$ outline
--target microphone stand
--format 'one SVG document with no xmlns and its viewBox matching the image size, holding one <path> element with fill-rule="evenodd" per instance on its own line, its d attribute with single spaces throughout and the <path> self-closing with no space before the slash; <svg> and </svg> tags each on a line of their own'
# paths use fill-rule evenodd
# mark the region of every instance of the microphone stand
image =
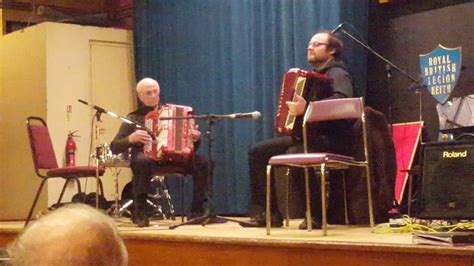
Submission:
<svg viewBox="0 0 474 266">
<path fill-rule="evenodd" d="M 97 210 L 99 207 L 99 183 L 100 185 L 99 178 L 99 151 L 100 153 L 99 148 L 96 144 L 95 168 L 97 170 L 95 171 L 96 183 L 96 199 L 95 197 L 96 202 L 95 206 Z M 101 118 L 102 110 L 96 109 L 95 108 L 96 112 L 94 116 L 96 120 L 95 127 L 95 141 L 97 144 L 100 143 L 100 125 L 102 122 Z"/>
<path fill-rule="evenodd" d="M 103 108 L 96 105 L 89 104 L 89 103 L 83 100 L 79 99 L 78 101 L 83 104 L 87 105 L 97 111 L 94 116 L 96 121 L 95 126 L 95 141 L 98 145 L 100 142 L 100 124 L 102 123 L 101 116 L 103 113 L 107 114 L 112 117 L 120 119 L 125 122 L 133 125 L 138 128 L 146 131 L 152 136 L 154 135 L 150 130 L 143 126 L 137 123 L 115 113 L 108 111 Z M 100 167 L 99 163 L 100 153 L 100 148 L 97 144 L 96 147 L 95 165 L 96 171 L 96 208 L 99 208 L 99 190 L 100 192 L 99 171 Z"/>
<path fill-rule="evenodd" d="M 185 117 L 173 117 L 159 118 L 159 120 L 168 120 L 189 119 L 206 120 L 206 134 L 208 141 L 208 151 L 207 149 L 209 163 L 208 164 L 207 188 L 208 200 L 209 200 L 208 209 L 203 217 L 198 217 L 177 225 L 170 226 L 169 229 L 173 229 L 183 225 L 190 224 L 202 223 L 203 226 L 217 219 L 220 220 L 230 221 L 238 223 L 240 221 L 233 219 L 219 216 L 214 213 L 213 200 L 213 185 L 212 187 L 213 177 L 212 156 L 212 126 L 215 121 L 224 119 L 247 118 L 251 117 L 238 117 L 230 115 L 217 115 L 211 114 L 209 115 L 196 115 Z M 78 99 L 80 102 L 91 107 L 96 110 L 96 115 L 97 121 L 100 121 L 100 114 L 105 113 L 112 117 L 120 119 L 124 122 L 133 125 L 139 129 L 147 131 L 154 140 L 155 138 L 154 133 L 149 129 L 142 125 L 117 114 L 106 110 L 98 106 L 90 104 L 83 100 Z M 98 177 L 99 161 L 99 152 L 97 147 L 96 162 L 96 174 Z M 96 139 L 99 140 L 99 130 L 96 128 Z M 98 207 L 98 194 L 97 192 L 96 201 L 96 207 Z M 251 116 L 255 119 L 261 115 L 258 112 L 258 116 Z"/>
<path fill-rule="evenodd" d="M 403 75 L 413 82 L 408 88 L 410 90 L 414 89 L 416 94 L 418 94 L 419 112 L 419 117 L 420 121 L 423 121 L 422 116 L 422 106 L 421 93 L 420 89 L 424 87 L 422 83 L 422 79 L 416 79 L 406 71 L 402 69 L 386 58 L 358 39 L 343 29 L 343 23 L 335 29 L 333 33 L 338 30 L 339 30 L 364 48 L 371 53 L 381 60 L 386 63 L 385 69 L 386 73 L 386 86 L 388 93 L 389 100 L 388 107 L 388 122 L 390 126 L 390 130 L 393 135 L 392 110 L 391 84 L 392 78 L 392 74 L 391 72 L 392 68 L 403 74 Z M 420 141 L 422 144 L 423 140 L 421 135 Z"/>
<path fill-rule="evenodd" d="M 406 77 L 412 81 L 412 85 L 408 88 L 417 87 L 417 91 L 422 80 L 415 78 L 406 71 L 402 69 L 386 58 L 375 51 L 369 46 L 364 43 L 343 29 L 342 25 L 341 23 L 333 32 L 340 31 L 350 38 L 363 47 L 368 51 L 384 62 L 386 63 L 386 84 L 389 96 L 388 116 L 389 124 L 392 125 L 392 110 L 391 87 L 391 76 L 392 78 L 391 70 L 392 68 L 400 72 Z M 420 94 L 419 100 L 420 112 L 420 120 L 422 120 L 421 103 L 421 93 L 418 91 Z"/>
<path fill-rule="evenodd" d="M 213 189 L 213 181 L 214 171 L 212 156 L 212 145 L 213 141 L 212 136 L 212 127 L 215 121 L 226 119 L 233 119 L 227 115 L 217 115 L 211 114 L 209 115 L 197 115 L 186 117 L 176 117 L 160 118 L 160 120 L 181 119 L 186 119 L 205 120 L 206 124 L 206 132 L 205 132 L 208 142 L 207 153 L 209 162 L 208 163 L 207 190 L 208 199 L 209 203 L 204 215 L 200 217 L 194 218 L 183 223 L 178 224 L 169 226 L 169 229 L 174 229 L 181 226 L 191 224 L 200 224 L 204 226 L 210 223 L 225 221 L 229 221 L 239 223 L 240 221 L 233 219 L 216 215 L 214 210 Z"/>
</svg>

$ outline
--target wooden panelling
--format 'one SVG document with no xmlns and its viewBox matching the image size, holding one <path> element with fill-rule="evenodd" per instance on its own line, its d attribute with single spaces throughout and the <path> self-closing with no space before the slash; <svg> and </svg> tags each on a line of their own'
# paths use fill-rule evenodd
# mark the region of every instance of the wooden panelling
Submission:
<svg viewBox="0 0 474 266">
<path fill-rule="evenodd" d="M 93 12 L 102 12 L 107 7 L 105 3 L 107 0 L 83 0 L 79 1 L 75 0 L 18 0 L 14 2 L 27 3 L 32 3 L 37 6 L 41 5 L 71 9 L 75 9 L 84 11 Z M 8 0 L 3 2 L 9 2 Z"/>
<path fill-rule="evenodd" d="M 248 234 L 256 234 L 252 237 L 232 237 L 228 230 L 232 225 L 224 225 L 209 227 L 196 227 L 193 234 L 184 234 L 185 229 L 174 231 L 170 231 L 163 228 L 152 230 L 132 230 L 120 233 L 124 240 L 129 254 L 129 265 L 276 265 L 382 265 L 386 266 L 405 265 L 437 266 L 446 265 L 461 265 L 472 266 L 473 261 L 474 247 L 466 247 L 420 246 L 411 244 L 393 244 L 384 243 L 336 241 L 325 240 L 315 241 L 311 239 L 299 239 L 267 237 L 262 238 L 257 231 L 250 229 L 241 229 Z M 0 248 L 4 248 L 7 243 L 13 240 L 15 233 L 12 226 L 2 231 L 0 223 Z M 226 231 L 220 237 L 212 236 L 219 230 Z M 345 231 L 347 239 L 351 239 L 349 232 Z M 367 238 L 375 237 L 369 233 L 366 233 Z M 394 239 L 400 235 L 393 235 Z"/>
<path fill-rule="evenodd" d="M 80 1 L 70 0 L 29 0 L 7 1 L 0 1 L 0 16 L 3 26 L 2 28 L 3 34 L 8 33 L 5 29 L 5 22 L 19 22 L 28 23 L 28 25 L 32 25 L 47 21 L 76 23 L 84 25 L 88 25 L 112 27 L 128 29 L 132 29 L 133 25 L 133 0 L 84 0 Z M 39 11 L 40 6 L 43 9 Z"/>
</svg>

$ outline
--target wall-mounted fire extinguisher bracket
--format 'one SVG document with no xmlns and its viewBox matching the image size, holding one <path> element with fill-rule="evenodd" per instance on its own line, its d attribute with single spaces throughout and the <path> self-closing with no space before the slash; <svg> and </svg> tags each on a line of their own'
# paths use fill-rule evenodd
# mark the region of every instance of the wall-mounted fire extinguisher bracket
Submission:
<svg viewBox="0 0 474 266">
<path fill-rule="evenodd" d="M 77 148 L 76 144 L 74 140 L 74 137 L 79 137 L 79 136 L 74 134 L 78 132 L 77 130 L 73 131 L 69 131 L 66 143 L 65 151 L 66 155 L 65 157 L 66 159 L 66 166 L 75 166 L 76 164 L 76 160 L 75 156 Z"/>
</svg>

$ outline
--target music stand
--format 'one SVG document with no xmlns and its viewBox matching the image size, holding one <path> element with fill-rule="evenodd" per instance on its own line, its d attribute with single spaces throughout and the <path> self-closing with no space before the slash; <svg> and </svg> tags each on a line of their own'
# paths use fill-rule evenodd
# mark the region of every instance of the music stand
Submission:
<svg viewBox="0 0 474 266">
<path fill-rule="evenodd" d="M 174 229 L 181 226 L 191 224 L 200 224 L 204 226 L 210 223 L 218 223 L 222 221 L 229 221 L 239 223 L 240 221 L 230 218 L 220 216 L 215 214 L 214 210 L 213 199 L 213 177 L 214 171 L 212 156 L 212 127 L 215 121 L 231 118 L 232 119 L 237 117 L 230 115 L 217 115 L 212 114 L 208 115 L 197 115 L 186 117 L 176 117 L 160 118 L 160 120 L 179 119 L 186 119 L 205 120 L 206 124 L 206 134 L 208 142 L 207 153 L 209 162 L 208 165 L 207 190 L 208 200 L 209 204 L 203 216 L 191 219 L 183 223 L 178 224 L 169 226 L 169 229 Z"/>
</svg>

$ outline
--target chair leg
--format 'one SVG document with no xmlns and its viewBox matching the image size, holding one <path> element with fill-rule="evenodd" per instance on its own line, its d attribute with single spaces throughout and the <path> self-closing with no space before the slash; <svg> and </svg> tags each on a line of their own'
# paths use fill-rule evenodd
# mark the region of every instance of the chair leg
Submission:
<svg viewBox="0 0 474 266">
<path fill-rule="evenodd" d="M 270 196 L 271 191 L 270 187 L 271 169 L 271 165 L 267 165 L 266 174 L 266 229 L 267 235 L 270 235 L 271 221 L 271 211 L 270 202 L 271 194 Z"/>
<path fill-rule="evenodd" d="M 305 168 L 305 186 L 306 204 L 306 218 L 308 231 L 312 231 L 311 209 L 310 197 L 310 193 L 309 176 L 308 168 Z"/>
<path fill-rule="evenodd" d="M 82 191 L 80 181 L 78 178 L 75 178 L 76 183 L 78 191 L 78 193 L 81 193 Z"/>
<path fill-rule="evenodd" d="M 40 186 L 35 196 L 34 201 L 32 207 L 31 207 L 24 225 L 26 227 L 28 224 L 30 220 L 37 203 L 37 202 L 42 191 L 44 185 L 47 179 L 48 178 L 45 178 L 41 181 Z"/>
<path fill-rule="evenodd" d="M 366 167 L 367 180 L 368 198 L 369 215 L 370 223 L 371 228 L 374 228 L 374 218 L 373 207 L 372 196 L 371 185 L 370 170 L 368 164 Z"/>
<path fill-rule="evenodd" d="M 411 216 L 411 207 L 412 201 L 413 179 L 413 175 L 411 174 L 408 175 L 409 180 L 409 184 L 408 197 L 408 216 L 412 217 Z"/>
<path fill-rule="evenodd" d="M 70 180 L 71 179 L 66 179 L 66 180 L 61 191 L 60 195 L 56 204 L 59 204 L 61 201 L 65 192 L 67 185 Z"/>
<path fill-rule="evenodd" d="M 99 187 L 100 191 L 100 195 L 104 196 L 104 192 L 102 180 L 99 178 L 98 179 Z"/>
<path fill-rule="evenodd" d="M 346 172 L 342 171 L 343 191 L 344 208 L 345 224 L 347 225 L 349 224 L 348 211 L 347 201 L 346 186 L 345 177 L 345 173 Z"/>
<path fill-rule="evenodd" d="M 322 218 L 322 222 L 323 236 L 327 236 L 327 221 L 326 196 L 326 178 L 325 169 L 325 165 L 324 163 L 320 165 L 321 185 L 321 200 Z M 310 222 L 308 222 L 309 226 Z"/>
<path fill-rule="evenodd" d="M 185 213 L 184 208 L 184 195 L 185 197 L 184 188 L 184 178 L 186 177 L 179 177 L 179 182 L 181 193 L 181 221 L 183 224 L 184 220 Z"/>
<path fill-rule="evenodd" d="M 290 168 L 288 168 L 286 174 L 286 200 L 285 213 L 286 211 L 285 220 L 285 226 L 288 227 L 289 227 L 289 214 L 290 196 L 291 185 L 290 180 L 291 176 L 291 172 Z"/>
</svg>

